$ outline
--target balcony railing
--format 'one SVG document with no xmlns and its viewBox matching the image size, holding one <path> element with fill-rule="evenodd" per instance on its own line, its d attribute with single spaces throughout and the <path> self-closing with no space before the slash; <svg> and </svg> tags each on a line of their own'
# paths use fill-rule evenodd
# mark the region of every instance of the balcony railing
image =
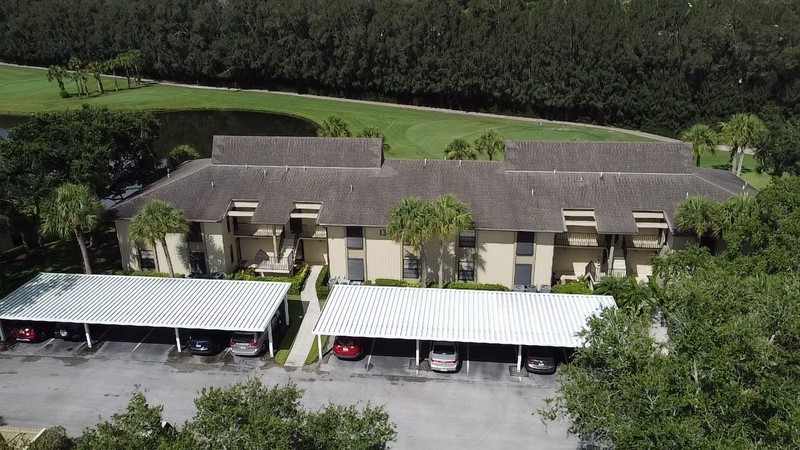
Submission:
<svg viewBox="0 0 800 450">
<path fill-rule="evenodd" d="M 663 245 L 662 241 L 661 236 L 657 235 L 637 235 L 635 236 L 626 236 L 626 242 L 627 246 L 631 248 L 648 249 L 660 249 Z"/>
<path fill-rule="evenodd" d="M 324 226 L 311 225 L 307 225 L 303 224 L 299 237 L 304 238 L 319 239 L 323 239 L 327 238 L 327 230 Z"/>
<path fill-rule="evenodd" d="M 255 272 L 261 274 L 271 272 L 291 272 L 294 264 L 294 249 L 288 255 L 278 260 L 272 259 L 254 264 L 250 266 Z"/>
<path fill-rule="evenodd" d="M 272 237 L 273 233 L 272 225 L 265 225 L 245 223 L 240 223 L 235 226 L 234 231 L 234 236 Z M 282 227 L 276 229 L 275 236 L 280 236 L 282 233 Z"/>
<path fill-rule="evenodd" d="M 567 232 L 563 233 L 555 234 L 555 245 L 564 246 L 589 247 L 597 247 L 604 246 L 604 237 L 596 233 L 584 233 Z"/>
</svg>

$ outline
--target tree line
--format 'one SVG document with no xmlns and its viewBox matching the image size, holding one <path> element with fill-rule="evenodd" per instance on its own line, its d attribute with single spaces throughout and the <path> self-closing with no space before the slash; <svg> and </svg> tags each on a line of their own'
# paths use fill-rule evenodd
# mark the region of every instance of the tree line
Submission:
<svg viewBox="0 0 800 450">
<path fill-rule="evenodd" d="M 115 91 L 120 91 L 116 74 L 121 69 L 125 75 L 129 90 L 131 87 L 131 78 L 133 77 L 136 84 L 141 84 L 141 79 L 138 68 L 141 62 L 142 54 L 140 50 L 130 50 L 103 61 L 91 61 L 87 63 L 76 57 L 71 57 L 66 67 L 59 65 L 49 65 L 46 75 L 49 82 L 56 81 L 62 98 L 67 98 L 71 96 L 66 89 L 64 81 L 70 79 L 75 83 L 79 97 L 89 96 L 90 92 L 87 82 L 87 77 L 91 76 L 97 84 L 97 91 L 101 94 L 106 93 L 102 78 L 103 74 L 112 73 Z"/>
<path fill-rule="evenodd" d="M 676 136 L 679 132 L 697 122 L 718 123 L 737 111 L 759 113 L 766 107 L 776 107 L 784 118 L 800 115 L 800 67 L 796 64 L 800 41 L 800 2 L 764 0 L 711 0 L 675 1 L 627 0 L 314 0 L 300 4 L 287 0 L 248 1 L 178 0 L 167 3 L 157 0 L 127 2 L 120 0 L 8 0 L 0 6 L 0 58 L 7 61 L 47 66 L 65 64 L 73 57 L 88 61 L 103 61 L 135 48 L 142 51 L 141 72 L 153 78 L 234 86 L 272 88 L 478 110 L 520 113 L 547 118 L 610 124 Z"/>
</svg>

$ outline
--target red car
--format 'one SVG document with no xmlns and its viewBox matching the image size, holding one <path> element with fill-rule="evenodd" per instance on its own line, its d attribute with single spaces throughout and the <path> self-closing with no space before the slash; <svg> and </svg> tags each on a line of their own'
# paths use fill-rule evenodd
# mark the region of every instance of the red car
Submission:
<svg viewBox="0 0 800 450">
<path fill-rule="evenodd" d="M 49 333 L 41 327 L 29 324 L 22 324 L 11 329 L 11 336 L 15 341 L 22 342 L 40 342 L 46 339 L 49 335 Z"/>
<path fill-rule="evenodd" d="M 361 338 L 347 337 L 337 336 L 334 342 L 333 353 L 340 359 L 357 359 L 363 356 L 365 339 Z"/>
</svg>

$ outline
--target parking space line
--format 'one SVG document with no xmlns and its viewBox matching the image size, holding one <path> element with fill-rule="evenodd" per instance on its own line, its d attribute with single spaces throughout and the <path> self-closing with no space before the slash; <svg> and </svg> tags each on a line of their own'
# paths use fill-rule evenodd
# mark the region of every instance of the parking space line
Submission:
<svg viewBox="0 0 800 450">
<path fill-rule="evenodd" d="M 132 353 L 136 351 L 139 347 L 155 329 L 156 328 L 151 328 L 151 329 L 134 348 L 130 353 Z"/>
<path fill-rule="evenodd" d="M 369 371 L 371 361 L 371 357 L 374 351 L 375 339 L 372 339 L 371 345 L 365 368 L 366 371 Z"/>
</svg>

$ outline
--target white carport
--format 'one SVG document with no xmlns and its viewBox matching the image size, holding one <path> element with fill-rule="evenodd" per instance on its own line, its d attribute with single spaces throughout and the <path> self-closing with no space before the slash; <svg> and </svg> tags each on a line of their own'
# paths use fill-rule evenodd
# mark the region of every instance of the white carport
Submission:
<svg viewBox="0 0 800 450">
<path fill-rule="evenodd" d="M 416 340 L 416 366 L 420 363 L 419 340 L 517 345 L 517 372 L 521 370 L 522 346 L 579 347 L 583 344 L 578 333 L 586 327 L 587 319 L 605 308 L 616 307 L 613 297 L 543 293 L 505 292 L 466 290 L 334 285 L 313 331 L 317 337 L 321 360 L 322 356 L 321 335 Z"/>
<path fill-rule="evenodd" d="M 178 329 L 195 329 L 256 332 L 268 332 L 270 356 L 274 356 L 271 320 L 283 303 L 287 326 L 289 324 L 288 295 L 290 283 L 199 279 L 167 278 L 132 276 L 41 273 L 0 301 L 0 339 L 6 339 L 1 320 L 73 323 L 84 325 L 88 347 L 93 347 L 88 325 L 108 325 L 174 328 L 178 350 L 182 349 Z"/>
</svg>

